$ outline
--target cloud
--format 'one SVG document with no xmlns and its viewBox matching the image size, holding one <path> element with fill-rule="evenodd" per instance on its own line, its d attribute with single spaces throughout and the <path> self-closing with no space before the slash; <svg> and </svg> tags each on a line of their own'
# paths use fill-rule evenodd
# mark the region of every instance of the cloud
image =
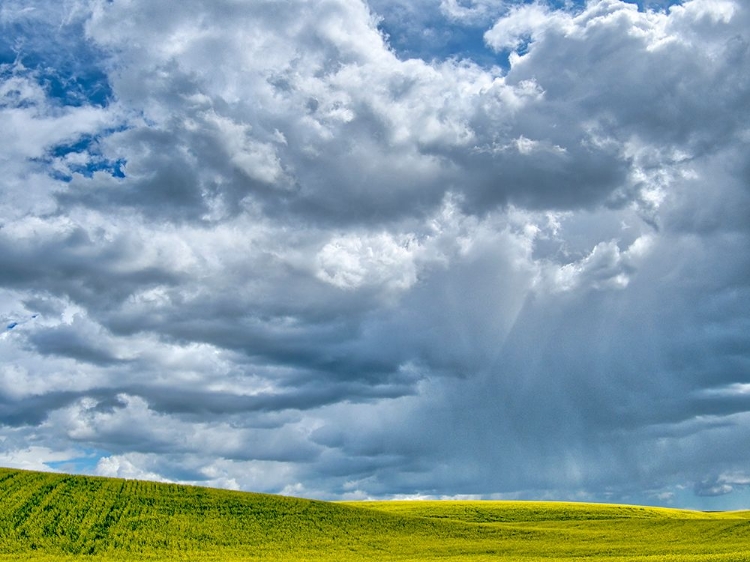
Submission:
<svg viewBox="0 0 750 562">
<path fill-rule="evenodd" d="M 324 246 L 318 255 L 319 268 L 318 277 L 338 287 L 355 289 L 366 283 L 391 285 L 395 288 L 407 289 L 416 282 L 416 272 L 409 246 L 416 244 L 415 240 L 406 239 L 399 241 L 386 234 L 365 238 L 355 236 L 341 237 L 333 240 Z"/>
<path fill-rule="evenodd" d="M 467 23 L 487 23 L 487 20 L 500 13 L 506 12 L 512 4 L 506 0 L 472 0 L 469 2 L 463 2 L 456 0 L 441 0 L 440 5 L 440 10 L 452 19 Z"/>
<path fill-rule="evenodd" d="M 608 0 L 561 8 L 542 2 L 422 2 L 424 15 L 393 28 L 395 14 L 411 9 L 398 2 L 185 2 L 178 11 L 150 1 L 3 5 L 0 27 L 23 38 L 12 47 L 2 42 L 0 121 L 9 133 L 0 140 L 0 320 L 0 431 L 9 462 L 57 467 L 66 462 L 90 472 L 333 498 L 456 495 L 685 503 L 714 495 L 728 506 L 743 493 L 748 410 L 749 237 L 748 11 L 740 2 L 697 0 L 644 5 Z M 452 56 L 431 46 L 434 33 L 475 33 Z"/>
<path fill-rule="evenodd" d="M 695 489 L 695 493 L 700 496 L 720 496 L 731 493 L 738 487 L 745 487 L 750 485 L 750 478 L 740 472 L 728 474 L 722 474 L 715 478 L 702 481 L 696 484 Z"/>
<path fill-rule="evenodd" d="M 496 50 L 508 49 L 515 50 L 526 42 L 534 42 L 544 38 L 545 33 L 551 29 L 560 28 L 564 30 L 572 16 L 560 11 L 550 10 L 546 5 L 539 3 L 516 5 L 490 29 L 485 34 L 485 41 Z M 628 9 L 636 9 L 631 4 Z"/>
</svg>

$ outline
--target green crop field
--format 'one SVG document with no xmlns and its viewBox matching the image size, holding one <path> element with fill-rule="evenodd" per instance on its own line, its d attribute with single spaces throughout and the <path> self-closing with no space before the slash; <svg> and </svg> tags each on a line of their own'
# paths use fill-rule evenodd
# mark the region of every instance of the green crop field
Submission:
<svg viewBox="0 0 750 562">
<path fill-rule="evenodd" d="M 678 510 L 589 504 L 530 502 L 438 501 L 332 503 L 276 496 L 128 480 L 75 476 L 0 469 L 0 561 L 206 560 L 331 561 L 366 560 L 421 561 L 473 561 L 506 560 L 530 562 L 536 560 L 750 561 L 750 512 L 711 514 Z"/>
</svg>

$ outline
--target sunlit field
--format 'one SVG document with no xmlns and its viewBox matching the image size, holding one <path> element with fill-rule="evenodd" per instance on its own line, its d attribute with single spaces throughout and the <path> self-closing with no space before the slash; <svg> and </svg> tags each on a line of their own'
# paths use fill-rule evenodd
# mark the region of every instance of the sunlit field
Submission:
<svg viewBox="0 0 750 562">
<path fill-rule="evenodd" d="M 379 560 L 422 561 L 547 560 L 750 561 L 750 512 L 708 513 L 642 507 L 549 502 L 409 501 L 331 503 L 276 496 L 128 480 L 73 476 L 0 469 L 0 560 L 158 560 Z"/>
</svg>

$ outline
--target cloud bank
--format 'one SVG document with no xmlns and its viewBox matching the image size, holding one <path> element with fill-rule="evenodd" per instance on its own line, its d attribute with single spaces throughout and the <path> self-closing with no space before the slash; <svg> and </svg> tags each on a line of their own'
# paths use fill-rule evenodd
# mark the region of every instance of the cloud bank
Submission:
<svg viewBox="0 0 750 562">
<path fill-rule="evenodd" d="M 0 185 L 0 463 L 7 465 L 189 482 L 325 498 L 454 496 L 590 499 L 718 508 L 747 507 L 750 428 L 750 56 L 750 10 L 737 0 L 635 3 L 607 0 L 580 3 L 421 0 L 417 18 L 402 18 L 416 7 L 400 0 L 319 0 L 182 2 L 179 9 L 143 0 L 9 1 L 0 8 Z"/>
</svg>

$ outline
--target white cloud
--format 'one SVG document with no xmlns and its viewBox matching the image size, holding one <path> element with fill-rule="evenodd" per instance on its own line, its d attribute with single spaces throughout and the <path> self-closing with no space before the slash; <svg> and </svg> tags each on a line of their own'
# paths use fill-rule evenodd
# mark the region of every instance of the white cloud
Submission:
<svg viewBox="0 0 750 562">
<path fill-rule="evenodd" d="M 23 449 L 5 450 L 0 453 L 0 464 L 5 467 L 48 472 L 54 472 L 47 463 L 56 463 L 68 460 L 79 456 L 79 452 L 72 449 L 60 450 L 56 450 L 40 446 L 30 446 Z"/>
<path fill-rule="evenodd" d="M 98 461 L 94 471 L 96 475 L 109 477 L 144 480 L 162 482 L 172 482 L 154 472 L 147 471 L 140 468 L 125 456 L 108 456 L 102 458 Z M 140 455 L 133 455 L 136 462 L 141 463 Z"/>
<path fill-rule="evenodd" d="M 397 290 L 407 289 L 417 281 L 417 269 L 414 260 L 419 251 L 419 245 L 414 237 L 406 236 L 399 240 L 386 233 L 362 237 L 351 235 L 335 238 L 324 246 L 317 255 L 318 270 L 316 275 L 321 279 L 343 289 L 355 289 L 365 285 L 378 286 L 382 285 Z"/>
<path fill-rule="evenodd" d="M 632 276 L 636 273 L 639 262 L 647 258 L 653 244 L 653 235 L 643 235 L 635 240 L 627 249 L 621 250 L 616 240 L 601 242 L 594 247 L 589 254 L 577 261 L 561 265 L 552 263 L 547 265 L 542 275 L 543 282 L 538 286 L 542 290 L 546 289 L 554 291 L 567 291 L 580 288 L 609 289 L 625 289 L 630 282 Z"/>
<path fill-rule="evenodd" d="M 521 46 L 525 41 L 532 42 L 542 39 L 547 30 L 554 29 L 565 32 L 566 28 L 572 28 L 572 16 L 558 11 L 551 11 L 546 5 L 539 2 L 512 7 L 509 12 L 496 22 L 494 26 L 484 34 L 484 38 L 488 45 L 497 50 L 509 49 L 514 51 Z"/>
</svg>

